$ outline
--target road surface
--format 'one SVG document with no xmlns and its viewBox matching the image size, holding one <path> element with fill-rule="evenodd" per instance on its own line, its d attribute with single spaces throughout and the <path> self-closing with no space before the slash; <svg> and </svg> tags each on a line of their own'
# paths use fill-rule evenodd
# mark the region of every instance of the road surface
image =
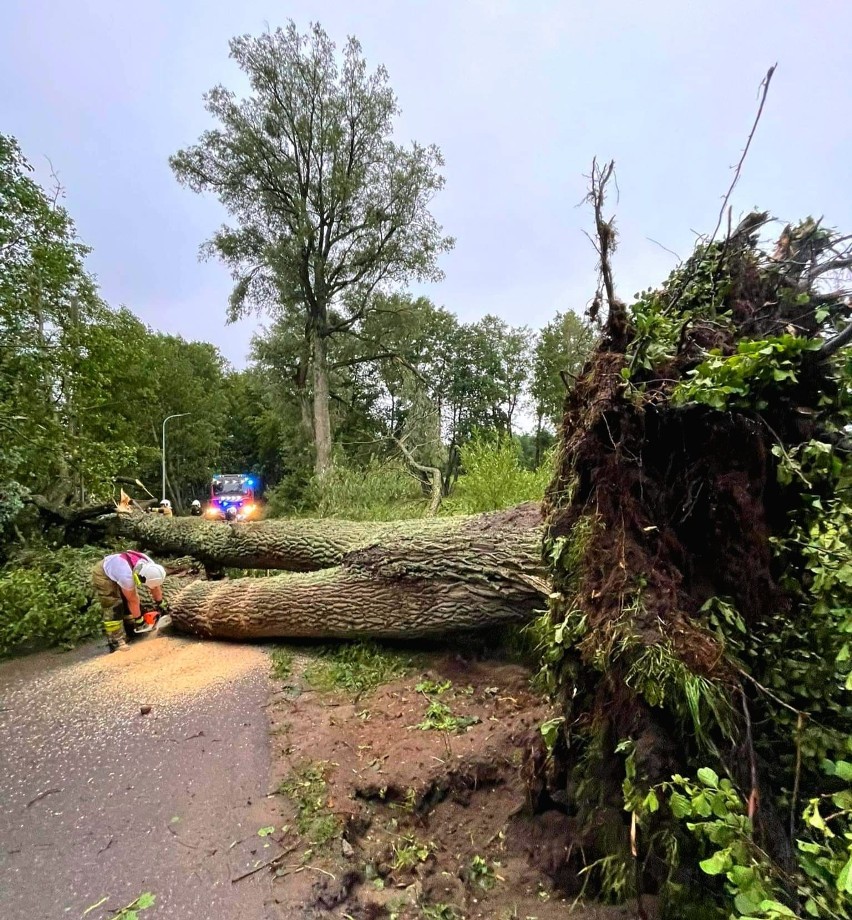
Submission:
<svg viewBox="0 0 852 920">
<path fill-rule="evenodd" d="M 203 920 L 277 920 L 269 873 L 264 870 L 234 884 L 231 880 L 273 855 L 259 829 L 276 823 L 275 801 L 269 797 L 269 755 L 266 712 L 269 662 L 264 648 L 160 636 L 136 642 L 129 651 L 108 655 L 96 644 L 68 653 L 44 653 L 0 664 L 0 916 L 5 920 L 52 920 L 83 917 L 87 907 L 86 920 L 108 918 L 146 891 L 156 896 L 155 906 L 141 913 L 140 920 Z M 151 706 L 150 714 L 141 715 L 141 706 Z"/>
</svg>

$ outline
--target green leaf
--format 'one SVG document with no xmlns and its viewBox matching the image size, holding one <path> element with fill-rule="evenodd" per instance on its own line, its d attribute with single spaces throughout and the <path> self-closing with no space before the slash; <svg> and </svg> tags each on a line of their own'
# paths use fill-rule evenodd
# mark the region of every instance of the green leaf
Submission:
<svg viewBox="0 0 852 920">
<path fill-rule="evenodd" d="M 259 829 L 257 833 L 260 837 L 264 838 L 272 834 L 275 830 L 275 826 L 268 826 Z"/>
<path fill-rule="evenodd" d="M 699 863 L 700 867 L 704 873 L 713 876 L 718 875 L 726 871 L 730 864 L 730 853 L 728 849 L 718 851 L 708 858 Z"/>
<path fill-rule="evenodd" d="M 760 901 L 750 896 L 748 892 L 741 891 L 735 896 L 734 903 L 735 907 L 740 914 L 745 915 L 756 913 L 759 908 Z"/>
<path fill-rule="evenodd" d="M 847 781 L 852 781 L 852 763 L 845 761 L 837 761 L 835 764 L 835 775 L 842 780 Z"/>
<path fill-rule="evenodd" d="M 565 721 L 564 717 L 559 717 L 543 722 L 540 726 L 540 733 L 549 752 L 553 752 L 558 736 L 559 728 Z"/>
<path fill-rule="evenodd" d="M 715 771 L 708 767 L 701 767 L 697 773 L 698 779 L 706 786 L 714 788 L 718 788 L 719 782 L 719 777 Z"/>
<path fill-rule="evenodd" d="M 705 818 L 710 817 L 712 813 L 712 808 L 708 799 L 704 793 L 700 793 L 692 799 L 692 806 L 694 813 Z"/>
<path fill-rule="evenodd" d="M 764 912 L 773 911 L 777 915 L 788 917 L 794 917 L 797 915 L 785 905 L 777 901 L 769 899 L 765 899 L 759 903 L 759 909 Z"/>
<path fill-rule="evenodd" d="M 151 892 L 145 892 L 140 895 L 136 902 L 135 907 L 138 909 L 148 909 L 154 905 L 156 898 Z"/>
<path fill-rule="evenodd" d="M 689 816 L 691 813 L 691 808 L 689 800 L 685 796 L 675 791 L 671 796 L 669 803 L 673 816 L 679 819 Z"/>
<path fill-rule="evenodd" d="M 653 789 L 648 792 L 642 805 L 651 813 L 655 813 L 659 807 L 659 801 L 656 793 Z"/>
<path fill-rule="evenodd" d="M 838 875 L 836 881 L 837 889 L 848 894 L 852 894 L 852 855 L 845 864 Z"/>
</svg>

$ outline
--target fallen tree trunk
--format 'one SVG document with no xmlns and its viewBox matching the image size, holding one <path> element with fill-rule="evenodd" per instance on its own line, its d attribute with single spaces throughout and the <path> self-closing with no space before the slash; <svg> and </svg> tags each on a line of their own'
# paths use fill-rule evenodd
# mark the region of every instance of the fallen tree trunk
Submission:
<svg viewBox="0 0 852 920">
<path fill-rule="evenodd" d="M 446 548 L 491 554 L 507 539 L 518 554 L 517 563 L 531 574 L 544 571 L 540 557 L 541 515 L 537 505 L 527 504 L 507 511 L 473 516 L 419 519 L 387 522 L 358 522 L 329 519 L 270 520 L 260 522 L 228 524 L 209 522 L 193 518 L 168 518 L 158 515 L 129 514 L 116 516 L 118 532 L 157 553 L 192 556 L 204 564 L 219 567 L 274 569 L 296 572 L 311 572 L 343 564 L 348 554 L 377 546 L 384 547 L 433 544 L 437 553 Z M 394 551 L 404 555 L 404 548 Z"/>
<path fill-rule="evenodd" d="M 217 581 L 198 581 L 180 591 L 172 603 L 171 612 L 177 629 L 202 636 L 229 639 L 284 638 L 370 638 L 393 639 L 440 638 L 459 632 L 529 621 L 545 604 L 544 593 L 521 583 L 501 589 L 486 582 L 444 577 L 415 577 L 339 567 L 315 572 Z"/>
<path fill-rule="evenodd" d="M 549 589 L 541 559 L 541 514 L 537 505 L 530 504 L 506 511 L 476 516 L 371 524 L 329 520 L 279 521 L 229 525 L 140 515 L 122 520 L 119 527 L 153 552 L 189 554 L 212 566 L 289 569 L 296 574 L 271 577 L 198 581 L 169 600 L 177 628 L 206 636 L 234 639 L 272 637 L 353 638 L 422 638 L 528 620 L 544 607 Z"/>
</svg>

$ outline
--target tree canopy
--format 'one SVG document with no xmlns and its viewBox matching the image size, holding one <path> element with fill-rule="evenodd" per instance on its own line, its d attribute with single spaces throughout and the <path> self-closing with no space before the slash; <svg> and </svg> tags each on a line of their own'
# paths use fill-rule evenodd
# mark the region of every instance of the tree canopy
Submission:
<svg viewBox="0 0 852 920">
<path fill-rule="evenodd" d="M 235 222 L 218 230 L 205 247 L 231 267 L 236 282 L 229 307 L 232 318 L 251 308 L 267 309 L 283 320 L 302 341 L 300 384 L 306 400 L 309 383 L 312 390 L 312 429 L 318 474 L 327 472 L 332 460 L 332 431 L 329 411 L 328 339 L 357 330 L 374 303 L 374 295 L 413 281 L 441 278 L 436 257 L 452 246 L 428 208 L 443 184 L 441 154 L 436 146 L 400 145 L 393 138 L 393 120 L 399 108 L 383 66 L 370 73 L 357 40 L 350 37 L 339 59 L 334 44 L 319 24 L 302 36 L 293 23 L 258 37 L 242 36 L 231 41 L 231 55 L 250 80 L 251 95 L 240 100 L 222 85 L 206 94 L 204 104 L 220 125 L 204 133 L 197 144 L 176 153 L 170 161 L 176 176 L 195 191 L 216 193 Z"/>
</svg>

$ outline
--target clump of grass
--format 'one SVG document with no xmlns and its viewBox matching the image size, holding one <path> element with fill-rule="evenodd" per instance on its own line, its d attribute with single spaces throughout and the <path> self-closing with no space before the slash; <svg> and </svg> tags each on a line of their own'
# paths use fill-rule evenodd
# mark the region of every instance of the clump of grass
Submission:
<svg viewBox="0 0 852 920">
<path fill-rule="evenodd" d="M 306 670 L 305 677 L 314 688 L 320 690 L 342 690 L 354 693 L 366 692 L 406 674 L 411 665 L 410 657 L 372 642 L 364 641 L 326 647 Z"/>
<path fill-rule="evenodd" d="M 468 872 L 471 882 L 475 883 L 482 889 L 487 891 L 493 888 L 496 883 L 497 876 L 493 868 L 482 856 L 474 855 L 469 865 Z"/>
<path fill-rule="evenodd" d="M 327 789 L 326 774 L 327 762 L 308 762 L 296 769 L 279 787 L 279 791 L 288 797 L 296 809 L 296 823 L 299 833 L 315 848 L 322 848 L 341 833 L 341 825 L 339 819 L 329 811 L 326 803 Z"/>
<path fill-rule="evenodd" d="M 286 680 L 291 676 L 294 657 L 293 651 L 288 647 L 279 645 L 274 647 L 271 652 L 272 672 L 272 676 L 277 679 Z"/>
<path fill-rule="evenodd" d="M 455 716 L 448 706 L 437 700 L 431 700 L 423 720 L 414 727 L 424 731 L 430 730 L 460 733 L 472 725 L 478 723 L 482 720 L 476 716 Z"/>
<path fill-rule="evenodd" d="M 452 682 L 449 680 L 437 682 L 427 678 L 418 683 L 415 687 L 415 691 L 429 695 L 441 695 L 452 688 Z"/>
</svg>

